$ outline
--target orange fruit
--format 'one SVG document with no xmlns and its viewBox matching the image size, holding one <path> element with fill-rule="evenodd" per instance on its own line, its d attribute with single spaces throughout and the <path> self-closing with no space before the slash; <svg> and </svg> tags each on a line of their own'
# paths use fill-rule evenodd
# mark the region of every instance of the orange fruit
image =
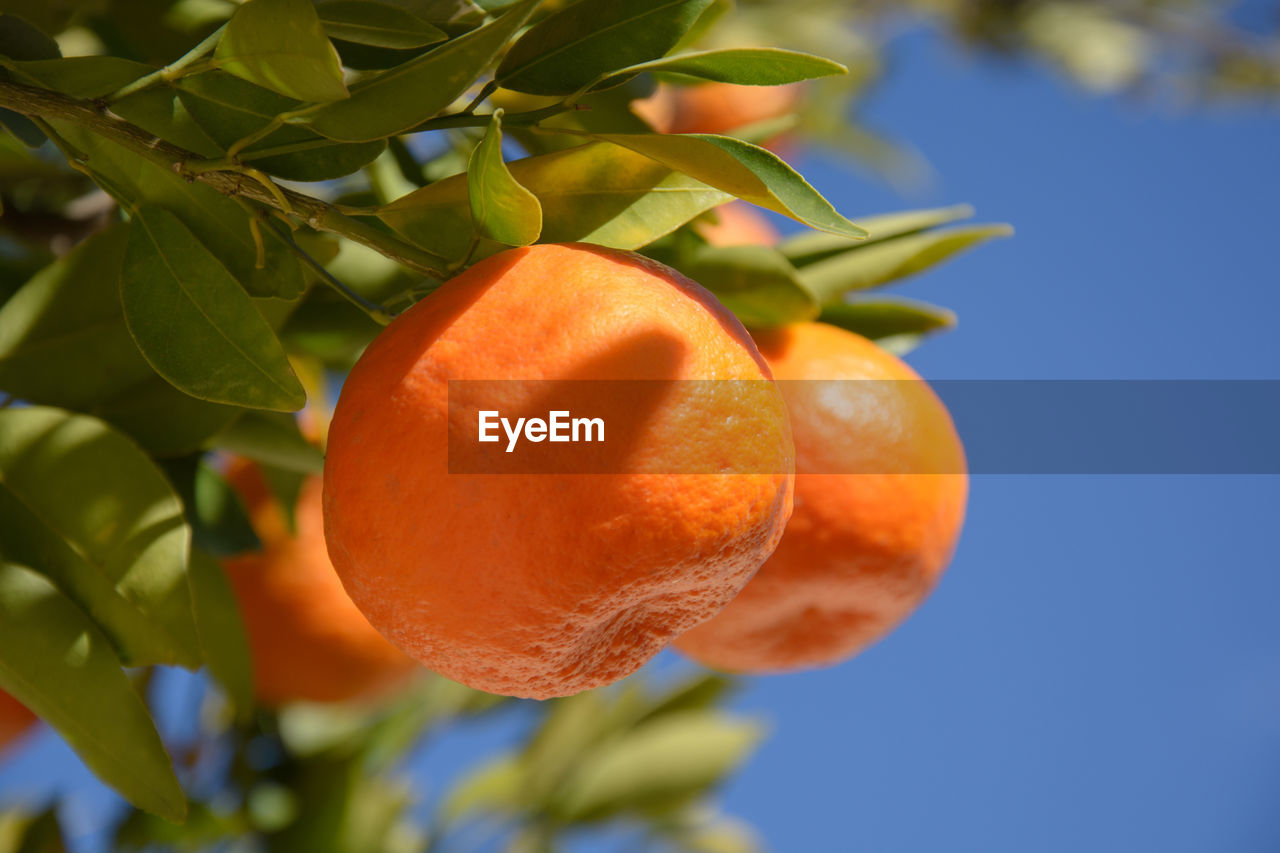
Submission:
<svg viewBox="0 0 1280 853">
<path fill-rule="evenodd" d="M 372 698 L 398 685 L 420 668 L 374 630 L 346 594 L 328 558 L 323 533 L 320 477 L 311 477 L 302 485 L 295 510 L 296 536 L 287 529 L 285 518 L 256 466 L 244 460 L 234 460 L 226 475 L 244 500 L 252 524 L 264 547 L 260 552 L 241 554 L 223 561 L 242 613 L 251 650 L 255 691 L 259 701 L 271 706 L 299 700 L 322 702 Z"/>
<path fill-rule="evenodd" d="M 332 560 L 354 602 L 383 634 L 431 669 L 477 689 L 535 699 L 565 695 L 610 683 L 636 670 L 678 635 L 714 614 L 741 589 L 775 546 L 790 512 L 792 449 L 785 408 L 748 333 L 706 290 L 664 266 L 636 254 L 569 243 L 507 250 L 477 264 L 398 317 L 366 350 L 344 385 L 332 422 L 325 468 L 325 528 Z M 592 474 L 571 473 L 588 445 L 559 445 L 566 468 L 540 473 L 516 465 L 511 473 L 451 472 L 450 434 L 476 436 L 475 412 L 450 412 L 450 380 L 535 380 L 501 382 L 499 411 L 528 412 L 577 379 L 605 389 L 592 397 L 594 409 L 625 451 L 625 467 Z M 742 382 L 626 382 L 622 380 L 749 380 Z M 747 473 L 697 473 L 730 469 Z"/>
<path fill-rule="evenodd" d="M 0 751 L 22 736 L 36 721 L 36 716 L 20 702 L 5 691 L 0 690 Z"/>
<path fill-rule="evenodd" d="M 774 86 L 752 86 L 715 82 L 686 87 L 659 86 L 649 97 L 632 102 L 631 109 L 657 131 L 665 133 L 698 133 L 721 134 L 751 125 L 785 116 L 797 110 L 806 88 L 798 83 Z"/>
<path fill-rule="evenodd" d="M 768 246 L 776 244 L 780 239 L 779 233 L 761 212 L 746 202 L 734 201 L 714 208 L 715 221 L 699 221 L 695 226 L 696 231 L 712 246 L 725 247 L 756 245 Z"/>
<path fill-rule="evenodd" d="M 796 448 L 795 510 L 779 547 L 737 598 L 712 619 L 683 635 L 675 645 L 689 657 L 714 668 L 740 672 L 769 672 L 828 665 L 851 656 L 891 631 L 923 601 L 950 560 L 962 526 L 968 482 L 963 448 L 944 405 L 911 368 L 867 339 L 828 324 L 807 323 L 756 334 L 760 350 L 772 366 L 790 413 Z"/>
</svg>

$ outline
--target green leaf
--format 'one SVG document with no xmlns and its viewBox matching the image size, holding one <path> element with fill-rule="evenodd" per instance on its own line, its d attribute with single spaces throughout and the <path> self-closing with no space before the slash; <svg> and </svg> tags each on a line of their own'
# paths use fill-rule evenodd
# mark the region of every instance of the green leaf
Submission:
<svg viewBox="0 0 1280 853">
<path fill-rule="evenodd" d="M 197 667 L 201 661 L 185 574 L 190 536 L 180 502 L 161 472 L 135 445 L 97 419 L 52 408 L 31 406 L 0 411 L 0 556 L 30 566 L 48 576 L 108 633 L 121 657 L 131 665 L 158 663 Z"/>
<path fill-rule="evenodd" d="M 739 198 L 786 215 L 817 229 L 853 238 L 864 238 L 865 231 L 838 213 L 831 204 L 787 164 L 771 152 L 750 143 L 730 137 L 707 134 L 582 134 L 594 139 L 604 140 L 632 150 Z"/>
<path fill-rule="evenodd" d="M 501 816 L 518 814 L 525 803 L 525 764 L 518 755 L 504 755 L 480 765 L 452 785 L 440 808 L 440 815 L 449 823 L 476 816 Z"/>
<path fill-rule="evenodd" d="M 279 114 L 296 109 L 300 103 L 225 73 L 215 71 L 182 79 L 177 83 L 178 97 L 197 125 L 224 149 L 263 128 Z M 240 159 L 258 168 L 288 180 L 303 181 L 329 180 L 351 174 L 374 160 L 387 147 L 384 140 L 352 144 L 338 143 L 301 128 L 284 127 L 241 152 Z"/>
<path fill-rule="evenodd" d="M 299 410 L 305 403 L 305 394 L 270 326 L 228 271 L 175 216 L 160 208 L 140 208 L 133 219 L 121 279 L 121 296 L 126 322 L 140 350 L 157 372 L 176 387 L 194 397 L 232 405 L 287 411 Z"/>
<path fill-rule="evenodd" d="M 290 415 L 261 412 L 248 412 L 216 437 L 216 445 L 221 449 L 288 471 L 305 474 L 317 474 L 323 471 L 323 453 L 302 436 L 295 418 Z"/>
<path fill-rule="evenodd" d="M 820 306 L 801 283 L 794 267 L 774 248 L 762 246 L 738 246 L 734 247 L 704 247 L 680 265 L 681 271 L 709 290 L 748 327 L 768 327 L 812 320 L 818 316 Z"/>
<path fill-rule="evenodd" d="M 676 712 L 707 709 L 716 705 L 736 686 L 736 682 L 731 678 L 722 674 L 707 672 L 703 672 L 683 682 L 677 684 L 657 699 L 637 722 L 637 724 Z"/>
<path fill-rule="evenodd" d="M 623 3 L 612 0 L 581 0 L 565 6 L 529 29 L 510 50 L 497 70 L 496 81 L 505 88 L 533 94 L 571 95 L 612 71 L 661 57 L 673 48 L 713 0 L 633 0 Z"/>
<path fill-rule="evenodd" d="M 179 822 L 186 816 L 186 800 L 146 707 L 132 687 L 107 639 L 84 613 L 45 578 L 23 566 L 7 563 L 0 564 L 0 685 L 57 730 L 91 770 L 137 807 Z"/>
<path fill-rule="evenodd" d="M 253 296 L 294 299 L 304 290 L 305 280 L 299 261 L 282 239 L 271 229 L 262 229 L 264 264 L 258 267 L 258 252 L 249 227 L 249 216 L 240 205 L 207 185 L 189 181 L 169 169 L 163 168 L 116 144 L 67 122 L 53 121 L 53 125 L 72 145 L 89 156 L 87 165 L 95 180 L 127 207 L 149 204 L 164 207 L 181 220 Z"/>
<path fill-rule="evenodd" d="M 638 64 L 609 73 L 607 80 L 644 72 L 742 85 L 770 86 L 786 84 L 819 77 L 848 73 L 847 67 L 831 60 L 804 53 L 773 48 L 748 48 L 713 50 L 676 55 Z"/>
<path fill-rule="evenodd" d="M 244 506 L 239 496 L 221 476 L 203 461 L 201 453 L 163 462 L 162 466 L 184 506 L 186 518 L 192 529 L 193 545 L 218 558 L 260 549 L 262 545 L 253 529 Z"/>
<path fill-rule="evenodd" d="M 543 212 L 541 241 L 550 243 L 579 241 L 623 249 L 638 249 L 732 197 L 644 156 L 607 142 L 586 145 L 508 163 L 512 177 L 536 196 Z M 467 252 L 472 233 L 466 176 L 457 176 L 429 185 L 381 209 L 380 218 L 406 238 L 451 259 L 461 259 Z M 479 246 L 476 258 L 501 250 L 502 245 L 490 241 Z"/>
<path fill-rule="evenodd" d="M 864 297 L 848 302 L 834 302 L 823 307 L 819 321 L 841 327 L 873 340 L 909 335 L 918 336 L 954 327 L 956 323 L 956 315 L 949 310 L 923 302 L 897 297 Z"/>
<path fill-rule="evenodd" d="M 635 729 L 590 754 L 566 785 L 555 808 L 561 818 L 572 821 L 598 820 L 623 812 L 645 812 L 681 803 L 713 786 L 743 762 L 764 734 L 759 724 L 734 719 L 713 711 L 690 711 L 666 716 Z"/>
<path fill-rule="evenodd" d="M 864 248 L 889 239 L 933 228 L 972 216 L 973 210 L 969 205 L 958 205 L 949 207 L 905 212 L 861 218 L 861 225 L 869 234 L 864 240 L 854 242 L 836 235 L 817 232 L 807 232 L 785 239 L 778 247 L 795 266 L 801 267 L 837 254 L 856 249 Z"/>
<path fill-rule="evenodd" d="M 29 148 L 39 148 L 47 139 L 43 131 L 28 118 L 21 114 L 8 109 L 0 108 L 0 124 L 17 139 Z"/>
<path fill-rule="evenodd" d="M 303 126 L 331 139 L 348 142 L 364 142 L 384 138 L 404 132 L 439 113 L 462 95 L 527 19 L 541 0 L 522 0 L 494 21 L 444 44 L 415 59 L 352 86 L 350 98 L 293 114 L 288 120 L 292 124 Z"/>
<path fill-rule="evenodd" d="M 397 49 L 421 47 L 448 39 L 446 33 L 404 9 L 369 0 L 336 0 L 318 7 L 317 11 L 329 37 L 358 44 Z"/>
<path fill-rule="evenodd" d="M 348 96 L 339 59 L 310 0 L 251 0 L 235 10 L 215 51 L 214 59 L 223 70 L 289 97 L 308 102 L 327 102 L 340 100 Z"/>
<path fill-rule="evenodd" d="M 11 14 L 0 14 L 0 54 L 15 60 L 43 60 L 60 58 L 61 53 L 56 41 L 22 17 Z"/>
<path fill-rule="evenodd" d="M 36 815 L 23 814 L 15 811 L 0 813 L 0 850 L 4 853 L 66 853 L 67 849 L 57 817 L 57 803 L 49 805 L 43 812 Z"/>
<path fill-rule="evenodd" d="M 536 242 L 542 230 L 542 211 L 538 198 L 512 176 L 503 158 L 501 120 L 503 110 L 496 110 L 482 140 L 472 153 L 467 170 L 468 192 L 472 220 L 476 230 L 481 236 L 512 246 L 525 246 Z"/>
<path fill-rule="evenodd" d="M 210 674 L 223 688 L 239 719 L 247 720 L 254 706 L 251 653 L 237 601 L 225 574 L 215 560 L 201 550 L 194 550 L 191 555 L 189 579 L 199 639 Z"/>
<path fill-rule="evenodd" d="M 939 263 L 960 252 L 994 238 L 1011 235 L 1012 231 L 1006 224 L 961 227 L 939 231 L 921 232 L 883 241 L 874 245 L 845 252 L 812 263 L 800 269 L 801 280 L 822 304 L 839 300 L 845 293 L 875 287 L 913 275 Z"/>
</svg>

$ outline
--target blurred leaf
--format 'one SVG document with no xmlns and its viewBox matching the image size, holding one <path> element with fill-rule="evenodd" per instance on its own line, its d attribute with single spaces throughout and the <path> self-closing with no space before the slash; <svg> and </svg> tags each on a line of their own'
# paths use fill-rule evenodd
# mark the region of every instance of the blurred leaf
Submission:
<svg viewBox="0 0 1280 853">
<path fill-rule="evenodd" d="M 192 397 L 178 390 L 157 374 L 147 365 L 148 377 L 115 397 L 89 407 L 88 411 L 117 427 L 155 455 L 160 456 L 180 455 L 203 447 L 211 438 L 235 419 L 243 410 L 235 407 L 212 403 Z"/>
<path fill-rule="evenodd" d="M 251 0 L 238 8 L 231 18 L 213 56 L 220 68 L 232 74 L 292 98 L 308 102 L 327 102 L 343 99 L 348 95 L 337 53 L 330 42 L 310 0 Z"/>
<path fill-rule="evenodd" d="M 369 0 L 333 0 L 318 7 L 317 11 L 329 37 L 358 44 L 397 49 L 421 47 L 446 40 L 447 34 L 404 9 Z"/>
<path fill-rule="evenodd" d="M 918 273 L 947 259 L 953 255 L 991 239 L 1010 235 L 1013 231 L 1006 225 L 963 226 L 940 231 L 921 232 L 883 241 L 875 245 L 856 249 L 811 263 L 800 269 L 801 280 L 822 304 L 839 300 L 844 293 L 871 288 Z"/>
<path fill-rule="evenodd" d="M 261 544 L 249 521 L 245 508 L 238 495 L 222 477 L 204 462 L 201 455 L 190 455 L 163 463 L 163 467 L 182 502 L 193 534 L 193 545 L 215 556 L 227 556 L 260 549 Z"/>
<path fill-rule="evenodd" d="M 702 51 L 661 58 L 624 68 L 610 74 L 610 78 L 644 72 L 742 85 L 772 86 L 781 85 L 824 76 L 848 73 L 848 69 L 839 63 L 820 57 L 804 53 L 773 48 L 746 48 Z"/>
<path fill-rule="evenodd" d="M 0 54 L 15 60 L 34 60 L 57 59 L 62 55 L 56 41 L 22 17 L 12 14 L 0 14 Z"/>
<path fill-rule="evenodd" d="M 454 822 L 476 815 L 510 815 L 519 813 L 526 802 L 525 779 L 525 764 L 518 755 L 504 755 L 480 765 L 452 785 L 440 808 L 440 815 L 445 821 Z"/>
<path fill-rule="evenodd" d="M 723 818 L 707 824 L 698 825 L 678 832 L 676 836 L 681 853 L 756 853 L 762 849 L 755 834 L 749 827 L 741 822 Z"/>
<path fill-rule="evenodd" d="M 23 566 L 0 563 L 0 685 L 58 731 L 91 770 L 134 805 L 179 822 L 186 816 L 186 801 L 146 707 L 120 667 L 111 645 L 84 613 L 45 578 Z"/>
<path fill-rule="evenodd" d="M 637 720 L 637 724 L 672 713 L 710 708 L 718 704 L 737 685 L 732 678 L 718 673 L 703 672 L 677 684 L 655 700 L 644 714 Z"/>
<path fill-rule="evenodd" d="M 513 6 L 495 21 L 452 40 L 415 59 L 352 86 L 350 98 L 294 114 L 288 122 L 305 127 L 331 139 L 349 142 L 362 142 L 380 139 L 407 131 L 442 111 L 462 95 L 529 16 L 540 0 L 525 0 Z"/>
<path fill-rule="evenodd" d="M 0 814 L 0 853 L 65 853 L 66 849 L 61 830 L 57 817 L 56 806 L 51 806 L 38 814 L 32 815 L 14 813 Z"/>
<path fill-rule="evenodd" d="M 293 415 L 262 412 L 247 412 L 216 437 L 215 444 L 222 449 L 283 470 L 306 474 L 320 474 L 323 468 L 323 452 L 303 437 Z"/>
<path fill-rule="evenodd" d="M 926 303 L 903 298 L 878 297 L 874 298 L 859 298 L 855 301 L 831 303 L 823 307 L 820 321 L 841 327 L 873 340 L 902 335 L 921 335 L 953 327 L 957 324 L 954 312 Z"/>
<path fill-rule="evenodd" d="M 289 787 L 298 803 L 305 804 L 293 821 L 267 838 L 267 850 L 285 853 L 312 851 L 319 853 L 361 853 L 383 850 L 388 837 L 409 802 L 408 792 L 402 786 L 365 773 L 359 755 L 324 755 L 297 763 Z"/>
<path fill-rule="evenodd" d="M 281 512 L 287 529 L 293 535 L 297 534 L 296 511 L 297 501 L 303 486 L 311 474 L 294 471 L 267 464 L 258 459 L 257 464 L 270 493 Z"/>
<path fill-rule="evenodd" d="M 633 0 L 624 4 L 613 0 L 579 0 L 560 9 L 530 28 L 509 51 L 496 72 L 496 81 L 505 88 L 534 94 L 565 95 L 574 93 L 611 71 L 655 59 L 671 50 L 710 4 L 712 0 Z"/>
<path fill-rule="evenodd" d="M 30 119 L 23 115 L 7 109 L 0 108 L 0 124 L 25 145 L 31 148 L 40 148 L 48 138 Z"/>
<path fill-rule="evenodd" d="M 192 552 L 189 569 L 189 579 L 198 635 L 210 675 L 222 686 L 238 718 L 242 721 L 248 720 L 254 707 L 251 653 L 237 600 L 225 574 L 217 562 L 198 548 Z"/>
<path fill-rule="evenodd" d="M 782 160 L 767 150 L 735 138 L 708 134 L 582 134 L 628 148 L 734 196 L 791 217 L 812 227 L 854 238 L 862 238 L 865 232 L 837 212 L 828 201 Z"/>
<path fill-rule="evenodd" d="M 159 663 L 198 667 L 201 658 L 185 575 L 190 536 L 179 501 L 162 474 L 137 447 L 96 419 L 52 408 L 31 406 L 0 411 L 0 551 L 6 559 L 28 565 L 49 577 L 110 636 L 122 658 L 131 665 Z"/>
<path fill-rule="evenodd" d="M 566 786 L 557 804 L 557 813 L 564 819 L 574 821 L 598 820 L 625 811 L 643 812 L 679 804 L 713 786 L 743 761 L 763 735 L 760 725 L 710 711 L 689 711 L 668 715 L 630 731 L 588 756 Z"/>
<path fill-rule="evenodd" d="M 503 110 L 499 109 L 494 112 L 483 139 L 472 153 L 467 171 L 468 195 L 472 220 L 476 230 L 480 235 L 510 246 L 524 246 L 536 242 L 542 229 L 542 211 L 538 198 L 512 176 L 503 158 L 501 120 Z"/>
<path fill-rule="evenodd" d="M 778 247 L 798 268 L 837 254 L 870 246 L 889 239 L 926 230 L 972 216 L 973 210 L 969 205 L 957 205 L 951 207 L 913 211 L 861 218 L 861 224 L 868 233 L 867 237 L 860 241 L 851 241 L 837 235 L 818 232 L 805 232 L 785 240 Z"/>
<path fill-rule="evenodd" d="M 305 405 L 304 392 L 270 326 L 225 267 L 176 217 L 162 208 L 137 209 L 131 226 L 120 286 L 126 322 L 144 356 L 165 379 L 192 396 L 226 404 L 290 411 Z"/>
<path fill-rule="evenodd" d="M 729 200 L 730 196 L 651 159 L 610 143 L 594 143 L 508 163 L 512 176 L 539 199 L 543 214 L 542 243 L 583 241 L 626 250 L 639 248 L 717 205 Z M 466 254 L 472 233 L 465 176 L 458 176 L 429 185 L 381 209 L 380 218 L 407 238 L 452 259 L 460 259 Z M 477 259 L 502 248 L 498 243 L 480 244 Z"/>
<path fill-rule="evenodd" d="M 247 828 L 238 813 L 222 814 L 213 811 L 205 803 L 189 802 L 188 816 L 182 824 L 176 824 L 143 812 L 133 811 L 116 827 L 111 849 L 115 853 L 153 853 L 158 850 L 173 851 L 201 851 L 214 849 L 230 851 L 235 848 L 216 846 L 231 836 L 243 834 Z"/>
<path fill-rule="evenodd" d="M 680 266 L 682 272 L 709 290 L 747 326 L 768 327 L 812 320 L 818 316 L 819 308 L 814 298 L 800 282 L 797 272 L 776 249 L 764 246 L 708 247 L 700 249 Z"/>
</svg>

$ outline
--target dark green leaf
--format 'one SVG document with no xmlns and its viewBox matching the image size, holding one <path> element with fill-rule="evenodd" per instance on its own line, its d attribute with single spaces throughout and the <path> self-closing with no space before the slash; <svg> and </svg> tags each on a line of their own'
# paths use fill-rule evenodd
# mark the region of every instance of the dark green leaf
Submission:
<svg viewBox="0 0 1280 853">
<path fill-rule="evenodd" d="M 24 815 L 13 812 L 0 814 L 0 850 L 4 853 L 66 853 L 66 847 L 58 820 L 56 805 L 52 805 L 37 815 Z"/>
<path fill-rule="evenodd" d="M 5 559 L 29 565 L 48 576 L 102 627 L 128 664 L 158 663 L 199 666 L 200 656 L 185 575 L 190 536 L 179 500 L 160 471 L 135 445 L 100 421 L 58 409 L 32 406 L 0 411 L 0 553 Z"/>
<path fill-rule="evenodd" d="M 189 580 L 199 638 L 210 673 L 222 687 L 240 719 L 247 719 L 254 705 L 251 653 L 237 601 L 222 568 L 210 556 L 199 550 L 193 550 L 190 563 Z"/>
<path fill-rule="evenodd" d="M 90 99 L 108 95 L 126 84 L 155 70 L 151 65 L 113 56 L 86 56 L 61 59 L 44 59 L 19 62 L 16 67 L 18 74 L 45 88 L 49 88 L 77 98 Z"/>
<path fill-rule="evenodd" d="M 959 227 L 945 230 L 921 232 L 882 241 L 874 245 L 839 254 L 811 263 L 800 270 L 801 280 L 822 304 L 839 300 L 844 293 L 875 287 L 913 275 L 939 263 L 962 251 L 994 238 L 1007 236 L 1013 232 L 1005 225 Z"/>
<path fill-rule="evenodd" d="M 779 249 L 799 268 L 814 262 L 851 250 L 864 248 L 889 239 L 922 231 L 970 217 L 974 210 L 966 204 L 951 207 L 913 211 L 861 218 L 860 222 L 869 235 L 861 241 L 851 241 L 836 235 L 818 232 L 806 232 L 787 239 L 779 245 Z"/>
<path fill-rule="evenodd" d="M 714 50 L 670 56 L 631 66 L 609 74 L 609 79 L 644 72 L 735 84 L 764 86 L 781 85 L 824 76 L 848 73 L 848 69 L 839 63 L 809 54 L 772 48 L 748 48 Z"/>
<path fill-rule="evenodd" d="M 835 211 L 831 204 L 786 163 L 769 151 L 736 138 L 707 134 L 596 134 L 589 136 L 628 148 L 716 188 L 742 199 L 786 215 L 812 227 L 853 238 L 863 238 L 865 231 Z"/>
<path fill-rule="evenodd" d="M 512 176 L 504 160 L 502 149 L 501 109 L 495 111 L 482 140 L 472 153 L 467 170 L 468 194 L 472 220 L 477 234 L 510 246 L 524 246 L 536 242 L 542 230 L 542 211 L 538 198 Z"/>
<path fill-rule="evenodd" d="M 746 325 L 753 327 L 768 327 L 812 320 L 818 316 L 818 303 L 800 282 L 797 272 L 775 248 L 761 246 L 736 246 L 732 247 L 704 247 L 681 265 L 681 271 L 708 289 Z"/>
<path fill-rule="evenodd" d="M 306 102 L 327 102 L 343 99 L 348 95 L 338 57 L 310 0 L 250 0 L 236 10 L 216 48 L 214 58 L 220 68 L 239 77 L 287 96 Z"/>
<path fill-rule="evenodd" d="M 43 131 L 24 115 L 7 109 L 0 108 L 0 123 L 16 138 L 25 145 L 31 148 L 39 148 L 47 139 Z"/>
<path fill-rule="evenodd" d="M 193 545 L 215 556 L 227 556 L 260 549 L 261 544 L 251 525 L 245 508 L 238 495 L 222 477 L 202 460 L 201 455 L 191 455 L 161 463 L 184 506 L 187 519 L 192 529 Z"/>
<path fill-rule="evenodd" d="M 306 127 L 330 139 L 349 142 L 363 142 L 385 138 L 408 130 L 439 113 L 465 92 L 530 15 L 540 0 L 524 0 L 509 9 L 497 20 L 450 41 L 415 59 L 354 85 L 349 99 L 302 111 L 289 118 L 290 123 Z"/>
<path fill-rule="evenodd" d="M 20 565 L 0 563 L 0 685 L 54 727 L 98 776 L 136 806 L 178 822 L 186 816 L 186 800 L 144 703 L 133 689 L 109 643 L 90 619 L 44 577 Z"/>
<path fill-rule="evenodd" d="M 288 471 L 305 474 L 319 474 L 323 468 L 323 453 L 300 434 L 295 417 L 261 412 L 248 412 L 216 437 L 216 445 L 225 450 Z"/>
<path fill-rule="evenodd" d="M 873 340 L 908 335 L 918 336 L 954 327 L 956 320 L 954 312 L 926 303 L 903 298 L 885 297 L 870 298 L 862 297 L 850 302 L 836 302 L 823 306 L 820 321 L 838 326 Z"/>
<path fill-rule="evenodd" d="M 512 176 L 539 199 L 543 215 L 542 242 L 582 241 L 622 249 L 638 249 L 715 206 L 729 200 L 731 196 L 649 158 L 613 144 L 594 143 L 508 163 Z M 407 238 L 453 260 L 465 256 L 472 235 L 466 176 L 456 176 L 425 187 L 383 208 L 380 218 Z M 482 257 L 502 248 L 500 244 L 482 242 L 475 257 Z"/>
<path fill-rule="evenodd" d="M 56 41 L 22 17 L 11 14 L 0 14 L 0 54 L 15 60 L 43 60 L 60 58 L 61 53 Z"/>
<path fill-rule="evenodd" d="M 633 0 L 623 3 L 612 0 L 581 0 L 567 5 L 530 28 L 511 49 L 498 68 L 495 79 L 505 88 L 533 94 L 566 95 L 574 93 L 612 71 L 656 59 L 671 50 L 710 4 L 712 0 Z"/>
<path fill-rule="evenodd" d="M 333 0 L 318 7 L 317 11 L 329 37 L 358 44 L 397 49 L 421 47 L 445 40 L 447 36 L 443 31 L 403 9 L 370 0 Z"/>
<path fill-rule="evenodd" d="M 711 788 L 744 760 L 764 734 L 758 724 L 735 719 L 713 711 L 691 711 L 664 716 L 632 731 L 592 753 L 567 783 L 555 807 L 561 818 L 574 821 L 596 820 L 623 812 L 642 812 L 682 802 Z"/>
<path fill-rule="evenodd" d="M 232 405 L 288 411 L 297 410 L 305 404 L 305 394 L 270 326 L 228 271 L 175 216 L 160 208 L 140 208 L 133 217 L 120 285 L 126 323 L 140 350 L 157 372 L 176 387 L 194 397 Z"/>
</svg>

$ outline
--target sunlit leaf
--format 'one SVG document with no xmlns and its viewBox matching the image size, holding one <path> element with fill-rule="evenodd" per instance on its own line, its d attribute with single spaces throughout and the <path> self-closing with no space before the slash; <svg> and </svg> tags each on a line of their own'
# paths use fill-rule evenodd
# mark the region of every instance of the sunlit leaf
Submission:
<svg viewBox="0 0 1280 853">
<path fill-rule="evenodd" d="M 818 316 L 818 303 L 800 282 L 797 272 L 777 250 L 763 246 L 709 247 L 700 250 L 680 265 L 681 271 L 709 290 L 747 326 L 768 327 L 812 320 Z"/>
<path fill-rule="evenodd" d="M 515 814 L 525 805 L 525 764 L 518 755 L 505 755 L 485 763 L 474 769 L 453 785 L 440 808 L 440 814 L 447 821 L 454 822 L 474 816 L 487 816 Z"/>
<path fill-rule="evenodd" d="M 735 84 L 767 86 L 788 84 L 818 77 L 848 73 L 846 67 L 834 61 L 804 53 L 773 48 L 744 48 L 713 50 L 682 54 L 653 60 L 611 72 L 608 79 L 645 72 Z"/>
<path fill-rule="evenodd" d="M 99 777 L 136 806 L 180 822 L 186 814 L 185 798 L 144 702 L 136 694 L 110 644 L 89 618 L 48 580 L 28 568 L 11 563 L 0 563 L 0 685 L 53 727 Z"/>
<path fill-rule="evenodd" d="M 207 554 L 197 549 L 192 552 L 189 570 L 189 579 L 198 636 L 210 674 L 222 687 L 240 719 L 247 719 L 254 705 L 251 652 L 235 595 L 222 568 Z"/>
<path fill-rule="evenodd" d="M 327 102 L 346 98 L 347 94 L 339 59 L 310 0 L 250 0 L 236 10 L 216 48 L 214 58 L 221 69 L 284 95 L 303 101 Z"/>
<path fill-rule="evenodd" d="M 140 208 L 133 219 L 119 287 L 127 325 L 144 356 L 162 377 L 191 396 L 227 404 L 287 411 L 299 410 L 305 402 L 304 392 L 270 326 L 234 278 L 176 217 L 161 208 Z"/>
<path fill-rule="evenodd" d="M 785 239 L 778 247 L 798 268 L 834 255 L 855 249 L 862 249 L 882 241 L 948 224 L 972 216 L 973 210 L 968 204 L 949 207 L 905 212 L 860 218 L 860 224 L 869 234 L 864 240 L 854 241 L 832 234 L 810 231 Z"/>
<path fill-rule="evenodd" d="M 479 235 L 512 246 L 526 246 L 536 241 L 542 229 L 542 211 L 538 198 L 513 177 L 504 160 L 502 149 L 501 110 L 496 110 L 482 140 L 472 153 L 467 171 L 469 204 L 473 223 Z"/>
<path fill-rule="evenodd" d="M 179 500 L 161 472 L 137 447 L 99 420 L 53 408 L 31 406 L 0 411 L 0 557 L 30 566 L 49 577 L 108 634 L 122 658 L 129 664 L 163 663 L 197 667 L 201 660 L 186 580 L 186 566 L 190 535 Z"/>
<path fill-rule="evenodd" d="M 899 297 L 858 297 L 854 301 L 829 303 L 822 308 L 821 322 L 832 324 L 874 340 L 904 335 L 922 335 L 953 327 L 957 323 L 954 312 L 926 303 Z"/>
<path fill-rule="evenodd" d="M 671 50 L 710 4 L 712 0 L 633 0 L 623 3 L 612 0 L 582 0 L 564 7 L 531 27 L 509 51 L 497 70 L 496 79 L 504 88 L 535 94 L 572 94 L 610 71 L 655 59 Z"/>
</svg>

